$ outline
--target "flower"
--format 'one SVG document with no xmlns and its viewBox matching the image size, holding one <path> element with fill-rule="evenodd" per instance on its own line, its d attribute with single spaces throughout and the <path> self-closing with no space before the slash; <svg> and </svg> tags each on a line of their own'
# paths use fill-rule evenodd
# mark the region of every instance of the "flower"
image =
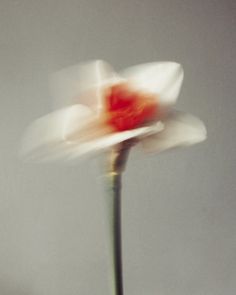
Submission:
<svg viewBox="0 0 236 295">
<path fill-rule="evenodd" d="M 52 79 L 52 85 L 57 98 L 56 105 L 58 109 L 34 122 L 28 129 L 23 144 L 23 153 L 34 159 L 47 160 L 54 160 L 62 158 L 70 160 L 89 153 L 108 149 L 122 142 L 132 139 L 141 144 L 144 150 L 151 152 L 160 152 L 174 147 L 191 145 L 203 141 L 206 137 L 206 129 L 203 123 L 192 115 L 174 111 L 172 107 L 175 103 L 179 94 L 183 79 L 183 70 L 180 64 L 172 62 L 159 62 L 140 65 L 126 69 L 119 74 L 115 73 L 107 63 L 98 60 L 75 66 L 63 70 L 55 74 Z"/>
</svg>

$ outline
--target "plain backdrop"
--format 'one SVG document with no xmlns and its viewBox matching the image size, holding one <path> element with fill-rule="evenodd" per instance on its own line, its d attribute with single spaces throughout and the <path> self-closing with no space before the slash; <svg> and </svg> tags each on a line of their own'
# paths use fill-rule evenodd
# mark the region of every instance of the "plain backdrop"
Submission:
<svg viewBox="0 0 236 295">
<path fill-rule="evenodd" d="M 235 1 L 209 0 L 66 0 L 0 0 L 0 222 L 0 295 L 111 295 L 107 248 L 107 232 L 105 224 L 105 182 L 102 176 L 104 157 L 88 160 L 73 166 L 66 166 L 58 163 L 37 165 L 23 162 L 18 156 L 18 148 L 25 129 L 32 121 L 51 111 L 51 101 L 48 78 L 52 72 L 79 62 L 98 58 L 109 61 L 117 70 L 144 62 L 170 60 L 180 62 L 185 69 L 185 79 L 177 108 L 195 114 L 205 122 L 208 130 L 208 141 L 191 148 L 177 150 L 151 157 L 134 150 L 130 157 L 123 184 L 123 218 L 125 295 L 234 295 L 236 288 L 236 160 L 235 152 L 236 102 L 235 94 L 236 58 L 236 10 Z"/>
</svg>

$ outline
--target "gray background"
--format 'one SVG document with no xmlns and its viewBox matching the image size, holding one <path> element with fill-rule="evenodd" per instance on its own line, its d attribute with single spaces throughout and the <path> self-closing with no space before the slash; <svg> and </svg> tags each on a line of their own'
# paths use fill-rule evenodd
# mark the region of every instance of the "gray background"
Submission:
<svg viewBox="0 0 236 295">
<path fill-rule="evenodd" d="M 39 295 L 110 294 L 109 275 L 104 212 L 104 180 L 101 176 L 104 158 L 89 160 L 71 168 L 58 164 L 36 165 L 23 163 L 17 156 L 17 150 L 24 130 L 31 121 L 50 111 L 51 101 L 47 78 L 52 72 L 81 61 L 98 58 L 108 60 L 117 70 L 139 63 L 160 60 L 173 60 L 183 64 L 185 71 L 185 80 L 177 107 L 193 113 L 203 119 L 208 129 L 208 141 L 189 149 L 178 150 L 151 157 L 135 151 L 131 154 L 124 180 L 123 199 L 125 295 L 234 295 L 236 288 L 236 270 L 235 123 L 236 100 L 235 95 L 235 29 L 236 17 L 234 1 L 210 0 L 191 1 L 125 0 L 118 1 L 98 0 L 46 0 L 0 0 L 0 132 L 1 136 L 0 171 L 0 295 Z"/>
</svg>

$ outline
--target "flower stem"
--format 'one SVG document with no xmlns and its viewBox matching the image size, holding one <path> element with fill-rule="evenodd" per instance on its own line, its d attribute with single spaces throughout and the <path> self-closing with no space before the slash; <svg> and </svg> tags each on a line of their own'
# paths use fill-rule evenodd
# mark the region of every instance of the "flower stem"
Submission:
<svg viewBox="0 0 236 295">
<path fill-rule="evenodd" d="M 122 258 L 122 218 L 121 213 L 122 209 L 121 202 L 121 177 L 124 170 L 129 151 L 131 145 L 126 142 L 121 145 L 118 149 L 113 150 L 111 156 L 108 176 L 110 191 L 108 202 L 109 223 L 110 241 L 110 249 L 112 265 L 112 279 L 113 295 L 123 295 L 123 281 Z"/>
<path fill-rule="evenodd" d="M 123 295 L 123 282 L 122 259 L 122 244 L 121 221 L 121 174 L 115 172 L 111 173 L 110 172 L 111 189 L 110 212 L 110 221 L 111 247 L 112 267 L 113 291 L 113 295 Z"/>
</svg>

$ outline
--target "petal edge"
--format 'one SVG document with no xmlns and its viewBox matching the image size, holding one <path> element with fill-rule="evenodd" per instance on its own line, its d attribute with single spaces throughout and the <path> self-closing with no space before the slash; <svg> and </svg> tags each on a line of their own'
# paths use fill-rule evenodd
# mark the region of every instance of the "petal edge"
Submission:
<svg viewBox="0 0 236 295">
<path fill-rule="evenodd" d="M 145 151 L 150 152 L 161 152 L 172 148 L 188 146 L 204 141 L 206 139 L 207 135 L 206 127 L 202 121 L 193 115 L 179 112 L 173 112 L 164 122 L 164 129 L 159 133 L 155 135 L 148 137 L 143 140 L 142 145 Z"/>
<path fill-rule="evenodd" d="M 162 106 L 164 107 L 173 105 L 176 101 L 178 97 L 182 84 L 184 76 L 184 72 L 182 66 L 175 62 L 157 62 L 151 63 L 143 64 L 131 67 L 124 70 L 121 75 L 127 79 L 137 88 L 156 94 L 157 98 Z"/>
</svg>

